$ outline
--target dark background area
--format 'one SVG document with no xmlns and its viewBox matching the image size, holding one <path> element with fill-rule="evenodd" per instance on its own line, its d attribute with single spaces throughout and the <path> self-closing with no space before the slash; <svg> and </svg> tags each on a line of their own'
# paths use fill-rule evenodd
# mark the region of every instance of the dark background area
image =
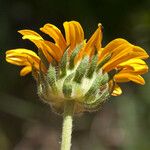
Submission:
<svg viewBox="0 0 150 150">
<path fill-rule="evenodd" d="M 91 34 L 95 31 L 99 22 L 103 23 L 104 31 L 103 45 L 104 45 L 115 38 L 122 37 L 133 43 L 142 47 L 150 54 L 150 0 L 75 0 L 61 0 L 63 1 L 54 0 L 0 0 L 0 52 L 1 56 L 0 61 L 0 136 L 0 150 L 58 150 L 60 146 L 62 118 L 54 113 L 52 111 L 47 105 L 40 101 L 36 93 L 36 84 L 32 76 L 20 77 L 19 72 L 20 68 L 5 62 L 5 50 L 22 47 L 32 49 L 36 52 L 36 48 L 28 41 L 23 41 L 17 31 L 21 29 L 32 29 L 40 33 L 39 28 L 48 22 L 54 24 L 63 30 L 63 26 L 62 25 L 64 21 L 76 20 L 80 22 L 84 29 L 86 38 L 89 38 Z M 132 83 L 122 84 L 123 90 L 123 94 L 118 97 L 111 97 L 109 101 L 105 103 L 99 111 L 92 113 L 85 113 L 74 118 L 73 137 L 73 143 L 72 150 L 146 150 L 150 149 L 150 93 L 150 75 L 149 73 L 144 76 L 147 84 L 143 86 L 134 84 Z"/>
</svg>

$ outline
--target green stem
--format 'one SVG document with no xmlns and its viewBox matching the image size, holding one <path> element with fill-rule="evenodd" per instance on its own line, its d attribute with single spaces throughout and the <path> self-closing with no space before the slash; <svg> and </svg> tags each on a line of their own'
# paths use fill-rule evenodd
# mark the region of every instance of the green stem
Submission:
<svg viewBox="0 0 150 150">
<path fill-rule="evenodd" d="M 63 121 L 62 135 L 61 150 L 70 150 L 71 146 L 71 142 L 72 126 L 73 117 L 74 109 L 74 102 L 72 101 L 66 101 L 64 108 Z"/>
</svg>

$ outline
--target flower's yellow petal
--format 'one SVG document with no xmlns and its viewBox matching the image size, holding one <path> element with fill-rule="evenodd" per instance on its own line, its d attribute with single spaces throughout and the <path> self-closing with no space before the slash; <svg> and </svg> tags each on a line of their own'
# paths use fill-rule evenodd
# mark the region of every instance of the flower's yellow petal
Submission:
<svg viewBox="0 0 150 150">
<path fill-rule="evenodd" d="M 128 43 L 123 43 L 125 44 L 122 44 L 116 48 L 117 49 L 112 50 L 111 55 L 112 53 L 112 57 L 111 58 L 113 59 L 117 57 L 118 57 L 123 54 L 126 55 L 127 55 L 127 54 L 132 52 L 132 45 Z"/>
<path fill-rule="evenodd" d="M 29 61 L 28 63 L 24 58 L 22 59 L 15 57 L 6 57 L 6 61 L 9 63 L 19 66 L 22 66 L 29 65 Z"/>
<path fill-rule="evenodd" d="M 147 59 L 149 56 L 144 49 L 138 46 L 134 46 L 132 47 L 133 49 L 132 50 L 135 55 L 136 58 L 145 59 Z"/>
<path fill-rule="evenodd" d="M 67 45 L 65 40 L 61 32 L 57 27 L 53 25 L 48 23 L 49 24 L 45 24 L 42 28 L 39 29 L 46 34 L 47 34 L 54 39 L 54 40 L 56 44 L 60 49 L 61 51 L 62 49 L 62 52 L 66 49 Z"/>
<path fill-rule="evenodd" d="M 40 66 L 40 62 L 37 63 L 34 58 L 33 58 L 29 56 L 27 56 L 27 60 L 30 64 L 30 66 L 35 66 L 33 67 L 37 70 L 39 70 Z M 43 65 L 42 67 L 41 65 L 41 70 L 44 72 L 43 70 L 45 69 L 43 67 L 42 69 Z"/>
<path fill-rule="evenodd" d="M 149 57 L 145 50 L 136 46 L 134 46 L 130 44 L 126 43 L 128 44 L 123 44 L 117 48 L 112 51 L 112 59 L 113 59 L 120 56 L 120 55 L 124 54 L 125 55 L 129 55 L 129 57 L 132 53 L 132 57 L 135 58 L 145 59 Z"/>
<path fill-rule="evenodd" d="M 35 39 L 35 41 L 42 40 L 43 40 L 43 38 L 33 35 L 25 35 L 21 38 L 25 40 L 26 39 L 27 39 L 33 42 Z M 35 44 L 36 44 L 36 43 L 35 42 Z"/>
<path fill-rule="evenodd" d="M 113 81 L 115 80 L 110 80 L 109 83 L 109 90 L 110 94 L 114 96 L 118 96 L 122 94 L 122 91 L 118 84 Z"/>
<path fill-rule="evenodd" d="M 44 39 L 36 32 L 31 30 L 24 29 L 26 30 L 19 30 L 18 32 L 23 35 L 22 39 L 27 39 L 34 43 L 38 48 L 39 46 L 39 42 L 37 41 L 42 40 Z"/>
<path fill-rule="evenodd" d="M 97 39 L 95 45 L 97 50 L 101 49 L 102 45 L 101 46 L 102 40 L 102 36 L 103 38 L 102 31 L 102 24 L 100 23 L 98 24 L 98 28 Z"/>
<path fill-rule="evenodd" d="M 118 69 L 125 68 L 129 69 L 131 71 L 139 74 L 143 74 L 147 72 L 148 72 L 148 67 L 146 63 L 144 63 L 146 62 L 142 60 L 137 58 L 132 58 L 134 59 L 131 59 L 122 63 L 118 65 Z"/>
<path fill-rule="evenodd" d="M 135 46 L 126 41 L 126 42 L 120 45 L 114 49 L 109 52 L 112 54 L 112 58 L 113 60 L 116 56 L 117 57 L 123 53 L 129 54 L 128 53 L 130 54 L 131 52 L 132 54 L 134 57 L 134 58 L 138 58 L 145 59 L 149 57 L 149 56 L 144 49 L 140 48 L 142 47 Z M 105 51 L 105 47 L 104 50 L 102 51 Z"/>
<path fill-rule="evenodd" d="M 26 40 L 26 39 L 31 41 L 32 42 L 39 48 L 41 48 L 41 43 L 40 45 L 41 41 L 45 40 L 41 37 L 36 35 L 34 35 L 30 34 L 32 35 L 28 34 L 26 35 L 25 35 L 21 38 L 25 40 Z M 17 32 L 22 33 L 21 31 L 23 30 Z"/>
<path fill-rule="evenodd" d="M 22 70 L 21 68 L 20 74 L 21 76 L 25 76 L 26 75 L 32 71 L 32 67 L 30 66 L 25 66 Z"/>
<path fill-rule="evenodd" d="M 38 48 L 39 49 L 42 51 L 48 62 L 51 62 L 52 61 L 52 57 L 51 57 L 50 53 L 47 52 L 47 48 L 46 47 L 48 46 L 45 45 L 45 41 L 42 37 L 41 38 L 39 34 L 39 36 L 35 35 L 37 34 L 29 35 L 32 34 L 33 30 L 32 32 L 26 32 L 28 31 L 24 32 L 26 31 L 22 30 L 18 32 L 24 35 L 23 38 L 23 39 L 27 39 L 34 43 Z M 26 36 L 25 34 L 26 33 Z"/>
<path fill-rule="evenodd" d="M 102 60 L 106 55 L 114 52 L 115 50 L 123 45 L 126 46 L 126 43 L 128 46 L 129 42 L 121 38 L 118 38 L 114 40 L 107 44 L 104 48 L 105 49 L 100 49 L 99 52 L 99 59 Z"/>
<path fill-rule="evenodd" d="M 110 52 L 102 55 L 100 55 L 104 52 L 105 52 L 105 48 L 101 48 L 98 52 L 99 58 L 98 64 L 99 63 L 104 60 L 107 56 L 108 55 L 112 54 L 111 55 L 111 58 L 108 63 L 104 66 L 104 68 L 108 65 L 112 63 L 112 61 L 115 61 L 115 58 L 118 57 L 123 54 L 123 56 L 131 51 L 130 47 L 131 48 L 132 47 L 128 44 L 130 43 L 125 42 L 121 44 L 117 46 L 118 45 L 115 45 L 113 50 L 110 50 Z M 109 47 L 109 43 L 108 46 L 109 48 L 112 44 L 113 45 L 112 43 Z M 107 47 L 106 45 L 106 49 L 107 51 Z M 102 53 L 100 53 L 101 51 Z"/>
<path fill-rule="evenodd" d="M 69 54 L 75 47 L 76 39 L 76 33 L 74 25 L 70 22 L 64 22 L 63 27 L 64 25 L 65 33 L 66 41 L 68 46 L 70 46 Z"/>
<path fill-rule="evenodd" d="M 30 65 L 30 62 L 26 59 L 30 56 L 17 56 L 15 55 L 10 57 L 6 56 L 6 61 L 12 64 L 20 66 Z"/>
<path fill-rule="evenodd" d="M 112 56 L 109 62 L 105 64 L 105 66 L 103 67 L 106 72 L 108 72 L 115 68 L 118 64 L 133 58 L 138 58 L 145 59 L 149 57 L 145 50 L 140 47 L 136 46 L 135 46 L 131 44 L 127 41 L 123 39 L 119 39 L 121 38 L 117 39 L 116 39 L 112 41 L 108 44 L 105 46 L 103 50 L 100 50 L 99 55 L 99 61 L 102 61 L 103 57 L 104 59 L 106 55 L 111 54 L 112 54 Z"/>
<path fill-rule="evenodd" d="M 112 55 L 111 59 L 103 66 L 103 70 L 106 72 L 108 72 L 115 68 L 116 68 L 117 65 L 132 58 L 133 56 L 133 54 L 131 52 L 131 47 L 126 47 L 128 48 L 122 49 L 124 50 L 120 52 L 120 53 L 113 57 Z"/>
<path fill-rule="evenodd" d="M 114 88 L 111 94 L 113 96 L 118 96 L 122 94 L 122 91 L 119 85 L 115 83 Z"/>
<path fill-rule="evenodd" d="M 70 45 L 71 42 L 70 37 L 70 26 L 69 28 L 70 25 L 68 21 L 64 22 L 63 24 L 65 32 L 65 36 L 67 44 L 68 45 Z M 73 34 L 73 33 L 72 32 L 72 34 Z"/>
<path fill-rule="evenodd" d="M 40 49 L 43 53 L 48 62 L 50 63 L 53 59 L 51 55 L 47 50 L 47 48 L 45 48 L 45 44 L 43 43 L 42 42 L 40 47 L 42 47 Z"/>
<path fill-rule="evenodd" d="M 41 49 L 44 55 L 50 64 L 50 62 L 51 62 L 53 58 L 58 61 L 59 61 L 62 55 L 62 53 L 61 53 L 59 48 L 54 44 L 48 41 L 43 41 L 39 44 L 41 44 L 40 47 L 40 51 Z"/>
<path fill-rule="evenodd" d="M 20 66 L 31 66 L 33 65 L 38 71 L 39 69 L 40 59 L 33 51 L 21 48 L 19 49 L 8 50 L 6 53 L 6 61 L 12 64 L 14 64 Z"/>
<path fill-rule="evenodd" d="M 134 73 L 130 73 L 126 72 L 124 73 L 120 73 L 116 74 L 113 78 L 115 82 L 125 82 L 132 81 L 136 83 L 144 85 L 145 83 L 144 79 L 139 75 L 138 75 Z"/>
<path fill-rule="evenodd" d="M 35 61 L 39 63 L 40 59 L 38 55 L 37 57 L 37 54 L 31 50 L 26 49 L 22 48 L 17 48 L 19 49 L 14 49 L 6 51 L 6 56 L 7 58 L 14 57 L 19 57 L 17 58 L 22 57 L 24 57 L 20 59 L 22 59 L 26 57 L 27 56 L 28 56 L 32 57 Z"/>
<path fill-rule="evenodd" d="M 82 27 L 79 22 L 75 21 L 71 21 L 71 22 L 74 26 L 76 34 L 76 44 L 78 44 L 84 41 L 84 32 Z"/>
<path fill-rule="evenodd" d="M 88 41 L 86 45 L 84 50 L 87 55 L 92 55 L 94 53 L 95 49 L 95 48 L 99 51 L 100 48 L 101 50 L 102 33 L 102 25 L 100 24 L 99 23 L 98 28 L 91 37 Z"/>
<path fill-rule="evenodd" d="M 58 46 L 53 43 L 48 41 L 44 41 L 45 46 L 46 44 L 47 50 L 51 55 L 52 53 L 52 55 L 57 61 L 61 61 L 60 60 L 63 54 L 61 50 Z"/>
<path fill-rule="evenodd" d="M 64 22 L 63 26 L 64 25 L 66 40 L 68 46 L 69 44 L 70 48 L 69 53 L 75 48 L 77 44 L 79 44 L 84 41 L 84 34 L 83 30 L 81 26 L 78 22 L 74 21 L 69 21 L 71 22 Z"/>
<path fill-rule="evenodd" d="M 126 66 L 130 65 L 131 66 L 133 64 L 145 65 L 146 64 L 145 61 L 141 60 L 143 59 L 136 58 L 132 58 L 134 59 L 131 59 L 127 61 L 120 63 L 119 66 Z"/>
<path fill-rule="evenodd" d="M 30 35 L 41 38 L 42 39 L 43 39 L 38 33 L 32 30 L 24 29 L 26 30 L 19 30 L 18 32 L 24 36 L 28 35 L 32 36 Z"/>
<path fill-rule="evenodd" d="M 43 53 L 48 61 L 49 62 L 51 62 L 52 59 L 48 52 L 42 47 L 44 47 L 43 44 L 44 39 L 37 33 L 31 30 L 22 30 L 18 31 L 18 32 L 23 35 L 23 39 L 27 39 L 34 43 L 38 48 L 38 49 L 42 50 Z"/>
<path fill-rule="evenodd" d="M 106 63 L 103 67 L 104 71 L 108 72 L 117 67 L 117 65 L 118 65 L 123 62 L 130 60 L 128 59 L 136 58 L 140 58 L 145 59 L 149 56 L 148 55 L 143 49 L 138 47 L 137 49 L 137 47 L 130 44 L 130 45 L 123 44 L 117 48 L 116 49 L 112 55 L 112 56 L 108 63 Z"/>
<path fill-rule="evenodd" d="M 26 54 L 34 57 L 39 59 L 39 58 L 36 53 L 31 50 L 26 49 L 22 48 L 18 48 L 16 49 L 8 50 L 6 51 L 6 55 L 17 54 Z"/>
<path fill-rule="evenodd" d="M 17 32 L 21 33 L 23 35 L 23 39 L 27 39 L 34 43 L 38 48 L 38 49 L 42 50 L 43 53 L 48 61 L 49 62 L 53 61 L 52 60 L 52 58 L 49 53 L 45 50 L 45 46 L 43 42 L 44 42 L 44 39 L 37 33 L 31 30 L 21 30 Z"/>
</svg>

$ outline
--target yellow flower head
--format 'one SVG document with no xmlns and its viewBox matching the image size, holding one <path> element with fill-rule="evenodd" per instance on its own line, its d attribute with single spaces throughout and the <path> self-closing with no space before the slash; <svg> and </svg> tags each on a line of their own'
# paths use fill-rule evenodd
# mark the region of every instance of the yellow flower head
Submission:
<svg viewBox="0 0 150 150">
<path fill-rule="evenodd" d="M 55 42 L 48 41 L 44 39 L 37 33 L 31 30 L 20 30 L 19 33 L 23 35 L 22 39 L 28 39 L 36 45 L 38 49 L 38 55 L 31 50 L 20 48 L 6 51 L 6 61 L 19 66 L 23 66 L 23 68 L 20 72 L 20 75 L 23 76 L 31 72 L 36 80 L 38 84 L 38 93 L 41 98 L 48 103 L 54 108 L 61 112 L 64 105 L 64 101 L 71 100 L 75 101 L 76 107 L 75 111 L 77 112 L 89 110 L 94 110 L 105 100 L 111 95 L 116 96 L 120 95 L 123 92 L 117 83 L 124 82 L 132 81 L 139 84 L 145 84 L 145 80 L 140 76 L 148 71 L 148 67 L 143 59 L 145 59 L 149 57 L 145 50 L 140 47 L 133 45 L 127 41 L 121 38 L 116 39 L 107 44 L 104 48 L 101 44 L 102 38 L 102 25 L 98 23 L 98 28 L 94 33 L 89 40 L 86 41 L 84 38 L 84 32 L 81 26 L 78 22 L 74 21 L 70 21 L 68 22 L 64 22 L 65 38 L 57 27 L 49 23 L 44 25 L 40 30 L 44 33 L 50 36 Z"/>
</svg>

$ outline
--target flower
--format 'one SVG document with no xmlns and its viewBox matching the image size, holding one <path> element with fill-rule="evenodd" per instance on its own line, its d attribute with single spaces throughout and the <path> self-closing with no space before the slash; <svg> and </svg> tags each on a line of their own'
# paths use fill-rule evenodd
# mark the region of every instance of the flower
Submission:
<svg viewBox="0 0 150 150">
<path fill-rule="evenodd" d="M 68 22 L 64 22 L 65 38 L 61 31 L 55 26 L 49 23 L 44 25 L 40 30 L 44 33 L 50 36 L 55 42 L 48 41 L 44 39 L 37 33 L 31 30 L 23 30 L 17 31 L 23 35 L 22 39 L 27 39 L 34 43 L 38 49 L 38 55 L 34 52 L 32 50 L 21 48 L 6 51 L 6 61 L 19 66 L 23 66 L 23 68 L 20 72 L 20 76 L 24 76 L 31 72 L 36 80 L 38 84 L 38 93 L 40 97 L 58 111 L 62 111 L 64 101 L 68 100 L 72 100 L 76 102 L 76 112 L 84 111 L 89 110 L 94 110 L 105 100 L 111 95 L 116 96 L 120 95 L 122 91 L 118 83 L 132 81 L 139 84 L 144 84 L 145 82 L 141 75 L 148 71 L 148 66 L 143 59 L 147 59 L 149 57 L 145 50 L 138 46 L 133 45 L 126 40 L 121 38 L 117 38 L 109 43 L 103 48 L 101 44 L 102 38 L 102 25 L 98 23 L 98 28 L 94 33 L 89 40 L 86 41 L 84 38 L 84 32 L 81 26 L 78 22 L 74 21 L 70 21 Z"/>
</svg>

